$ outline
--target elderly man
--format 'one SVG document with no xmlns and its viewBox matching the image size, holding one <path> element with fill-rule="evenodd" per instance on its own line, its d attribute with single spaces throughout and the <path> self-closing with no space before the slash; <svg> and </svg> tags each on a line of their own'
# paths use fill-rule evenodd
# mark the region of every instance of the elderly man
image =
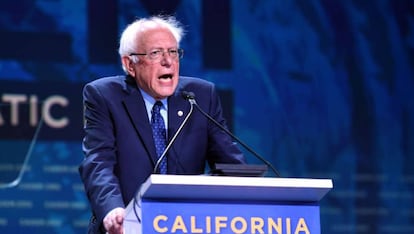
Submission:
<svg viewBox="0 0 414 234">
<path fill-rule="evenodd" d="M 85 157 L 79 168 L 80 173 L 93 213 L 88 233 L 123 233 L 124 208 L 129 203 L 140 186 L 153 171 L 158 159 L 190 110 L 190 103 L 182 97 L 182 91 L 193 92 L 197 98 L 197 104 L 219 123 L 225 125 L 219 98 L 212 83 L 196 78 L 179 76 L 179 64 L 184 52 L 179 46 L 183 33 L 182 26 L 172 17 L 155 17 L 138 19 L 126 27 L 121 36 L 119 51 L 125 75 L 100 78 L 85 85 L 83 93 L 84 102 L 85 134 L 83 145 Z M 207 163 L 210 167 L 215 163 L 245 163 L 244 156 L 228 135 L 198 112 L 193 112 L 161 163 L 159 169 L 160 173 L 175 174 L 203 174 Z"/>
</svg>

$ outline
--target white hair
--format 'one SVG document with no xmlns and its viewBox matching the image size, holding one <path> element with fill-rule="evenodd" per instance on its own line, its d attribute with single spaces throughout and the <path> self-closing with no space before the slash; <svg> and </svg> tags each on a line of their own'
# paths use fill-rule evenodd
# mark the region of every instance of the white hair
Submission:
<svg viewBox="0 0 414 234">
<path fill-rule="evenodd" d="M 128 56 L 138 50 L 136 43 L 137 40 L 143 32 L 156 28 L 165 28 L 169 30 L 173 35 L 177 42 L 178 47 L 181 40 L 184 35 L 184 31 L 180 23 L 172 16 L 153 16 L 149 18 L 144 18 L 138 19 L 133 22 L 126 27 L 122 33 L 120 38 L 119 47 L 118 51 L 121 58 L 125 56 Z M 136 63 L 139 59 L 135 56 L 131 59 Z M 127 73 L 126 66 L 122 65 L 123 70 Z"/>
</svg>

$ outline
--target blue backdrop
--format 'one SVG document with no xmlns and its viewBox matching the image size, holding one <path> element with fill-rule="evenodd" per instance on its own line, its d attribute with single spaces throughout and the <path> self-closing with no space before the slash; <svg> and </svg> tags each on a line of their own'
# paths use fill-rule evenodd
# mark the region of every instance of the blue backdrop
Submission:
<svg viewBox="0 0 414 234">
<path fill-rule="evenodd" d="M 322 233 L 414 233 L 414 99 L 412 95 L 414 88 L 414 2 L 409 0 L 376 0 L 354 1 L 304 0 L 291 1 L 275 0 L 95 0 L 82 1 L 61 0 L 16 0 L 0 2 L 0 233 L 85 233 L 90 214 L 89 207 L 76 169 L 83 157 L 81 150 L 82 126 L 81 88 L 86 82 L 104 76 L 122 73 L 117 52 L 119 34 L 124 27 L 135 18 L 157 13 L 173 13 L 185 26 L 187 33 L 181 46 L 186 51 L 181 64 L 181 74 L 200 77 L 215 82 L 220 89 L 231 91 L 232 100 L 226 98 L 225 103 L 232 103 L 231 118 L 233 132 L 268 160 L 286 177 L 333 178 L 334 188 L 324 199 L 321 205 Z M 254 157 L 248 154 L 249 163 L 259 163 Z"/>
</svg>

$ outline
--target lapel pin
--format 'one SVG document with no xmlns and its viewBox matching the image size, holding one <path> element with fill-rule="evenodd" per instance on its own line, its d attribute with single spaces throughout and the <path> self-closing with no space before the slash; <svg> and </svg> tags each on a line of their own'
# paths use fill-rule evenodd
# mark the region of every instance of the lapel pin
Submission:
<svg viewBox="0 0 414 234">
<path fill-rule="evenodd" d="M 177 115 L 181 117 L 182 115 L 183 117 L 183 110 L 182 112 L 181 110 L 177 112 Z"/>
</svg>

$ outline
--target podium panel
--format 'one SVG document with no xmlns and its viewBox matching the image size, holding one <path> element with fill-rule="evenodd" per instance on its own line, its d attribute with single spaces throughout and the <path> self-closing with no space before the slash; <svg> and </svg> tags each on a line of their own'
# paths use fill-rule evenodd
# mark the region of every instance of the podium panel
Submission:
<svg viewBox="0 0 414 234">
<path fill-rule="evenodd" d="M 274 233 L 278 234 L 287 233 L 320 233 L 319 212 L 319 207 L 316 205 L 306 205 L 302 206 L 294 205 L 263 204 L 245 203 L 229 203 L 171 202 L 149 202 L 142 202 L 142 209 L 145 210 L 145 214 L 142 218 L 142 227 L 143 233 L 221 233 L 225 234 L 244 233 L 265 233 L 269 234 Z"/>
<path fill-rule="evenodd" d="M 332 181 L 328 179 L 311 179 L 277 178 L 189 176 L 175 175 L 151 175 L 149 179 L 144 183 L 138 195 L 128 206 L 124 223 L 125 233 L 254 233 L 269 233 L 281 234 L 304 233 L 320 233 L 320 220 L 319 201 L 332 187 Z"/>
</svg>

